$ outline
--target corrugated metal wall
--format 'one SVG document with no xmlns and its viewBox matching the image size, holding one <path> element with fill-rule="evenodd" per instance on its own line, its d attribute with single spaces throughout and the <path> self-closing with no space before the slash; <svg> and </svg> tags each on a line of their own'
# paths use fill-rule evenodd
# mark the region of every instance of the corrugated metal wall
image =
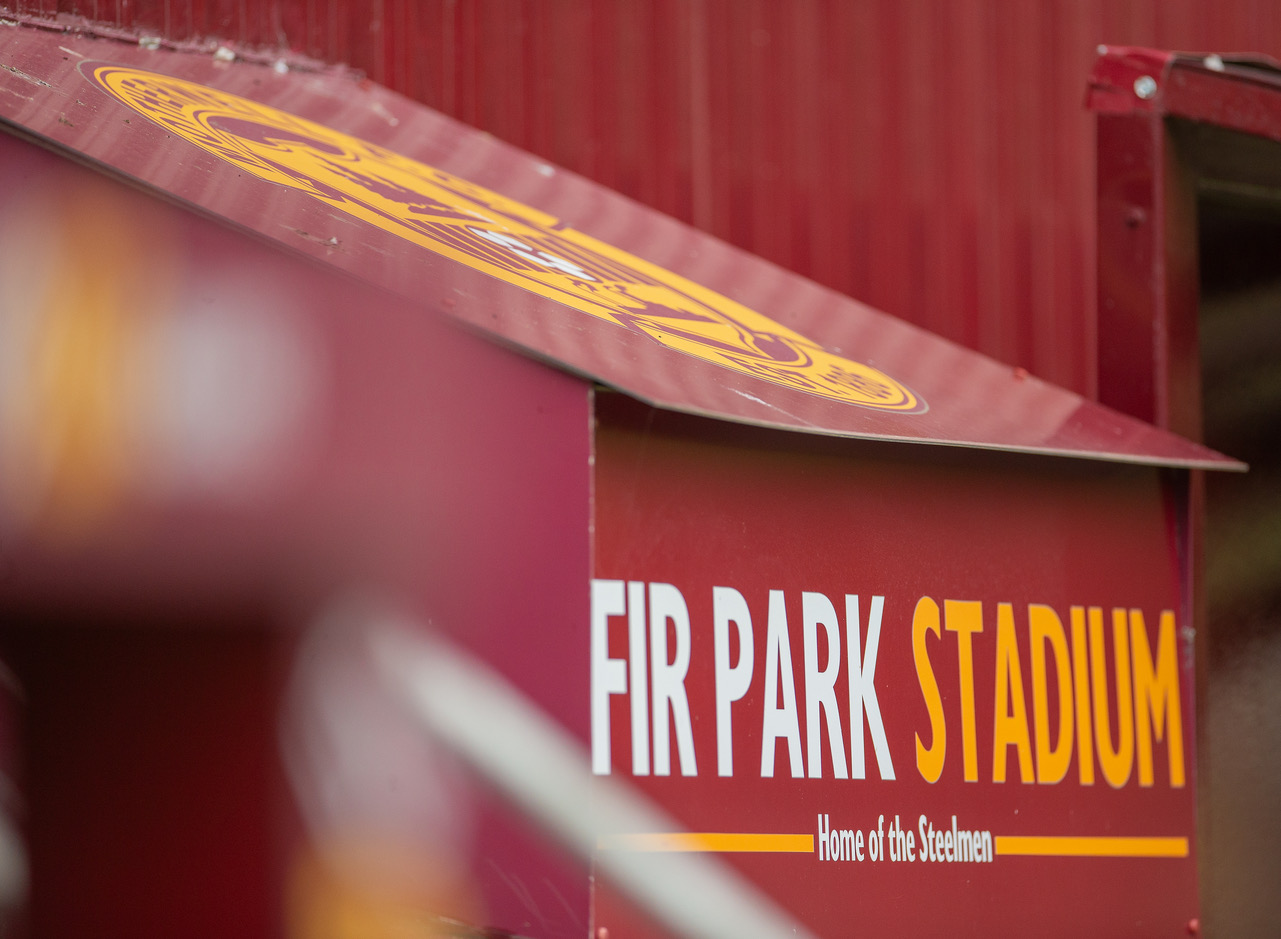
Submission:
<svg viewBox="0 0 1281 939">
<path fill-rule="evenodd" d="M 1068 387 L 1089 393 L 1093 385 L 1093 137 L 1091 117 L 1081 108 L 1086 77 L 1098 43 L 1223 51 L 1251 50 L 1281 57 L 1281 5 L 1272 0 L 720 0 L 375 0 L 17 0 L 20 11 L 50 16 L 72 11 L 124 28 L 180 39 L 215 36 L 234 43 L 289 47 L 314 57 L 362 68 L 375 80 L 846 293 Z"/>
</svg>

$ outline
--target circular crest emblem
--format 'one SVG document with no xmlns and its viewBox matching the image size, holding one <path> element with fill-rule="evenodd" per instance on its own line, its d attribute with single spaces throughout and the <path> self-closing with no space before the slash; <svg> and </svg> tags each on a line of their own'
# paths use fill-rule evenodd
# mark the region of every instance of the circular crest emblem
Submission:
<svg viewBox="0 0 1281 939">
<path fill-rule="evenodd" d="M 925 411 L 925 403 L 907 387 L 872 367 L 843 357 L 760 313 L 678 275 L 563 225 L 556 218 L 451 174 L 281 110 L 196 83 L 137 69 L 105 65 L 94 68 L 91 76 L 108 93 L 160 126 L 255 176 L 298 190 L 339 210 L 453 260 L 577 310 L 642 334 L 673 350 L 783 386 L 859 406 L 907 413 Z"/>
</svg>

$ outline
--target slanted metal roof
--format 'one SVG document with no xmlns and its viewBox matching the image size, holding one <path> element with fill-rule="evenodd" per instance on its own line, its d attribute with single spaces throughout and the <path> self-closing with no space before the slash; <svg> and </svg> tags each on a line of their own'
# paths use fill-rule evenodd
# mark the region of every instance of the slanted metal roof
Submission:
<svg viewBox="0 0 1281 939">
<path fill-rule="evenodd" d="M 664 408 L 757 425 L 830 435 L 975 447 L 1190 467 L 1240 468 L 1240 464 L 1206 448 L 1120 414 L 829 291 L 339 69 L 313 71 L 0 24 L 0 125 L 234 225 L 421 303 L 541 359 Z"/>
</svg>

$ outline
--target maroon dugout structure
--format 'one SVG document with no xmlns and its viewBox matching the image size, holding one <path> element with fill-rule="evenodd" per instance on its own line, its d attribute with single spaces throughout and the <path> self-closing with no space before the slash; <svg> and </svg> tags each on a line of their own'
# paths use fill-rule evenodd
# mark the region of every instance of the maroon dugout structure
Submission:
<svg viewBox="0 0 1281 939">
<path fill-rule="evenodd" d="M 1103 932 L 1120 921 L 1159 935 L 1197 930 L 1196 472 L 1242 467 L 1208 448 L 992 361 L 785 272 L 338 70 L 308 71 L 5 25 L 0 33 L 4 248 L 0 260 L 5 656 L 13 672 L 9 903 L 16 928 L 31 934 L 379 936 L 412 927 L 443 935 L 844 935 L 854 921 L 873 932 Z"/>
<path fill-rule="evenodd" d="M 1195 482 L 1194 501 L 1205 505 L 1192 516 L 1205 524 L 1196 589 L 1203 672 L 1202 834 L 1208 850 L 1202 885 L 1211 902 L 1210 924 L 1226 935 L 1268 935 L 1281 920 L 1270 879 L 1281 827 L 1272 780 L 1278 778 L 1276 726 L 1255 716 L 1276 713 L 1277 565 L 1272 533 L 1277 532 L 1278 406 L 1273 375 L 1281 353 L 1278 337 L 1275 257 L 1281 230 L 1277 216 L 1281 136 L 1281 87 L 1275 61 L 1254 56 L 1189 55 L 1120 47 L 1101 50 L 1086 98 L 1098 121 L 1099 387 L 1101 402 L 1215 446 L 1250 462 L 1250 474 L 1229 480 L 1214 474 Z"/>
</svg>

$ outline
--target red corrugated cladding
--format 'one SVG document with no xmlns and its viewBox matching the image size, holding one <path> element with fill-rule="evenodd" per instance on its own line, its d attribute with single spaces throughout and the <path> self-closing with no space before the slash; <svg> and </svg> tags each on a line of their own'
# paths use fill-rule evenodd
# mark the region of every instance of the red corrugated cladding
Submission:
<svg viewBox="0 0 1281 939">
<path fill-rule="evenodd" d="M 363 68 L 371 78 L 803 274 L 1007 362 L 1083 393 L 1094 392 L 1094 257 L 1093 120 L 1081 104 L 1098 43 L 1225 51 L 1241 49 L 1281 56 L 1281 8 L 1271 0 L 1129 0 L 1061 3 L 996 0 L 875 0 L 783 3 L 766 0 L 564 0 L 552 4 L 507 0 L 265 0 L 17 0 L 18 11 L 51 17 L 68 10 L 119 27 L 180 40 L 212 36 L 244 46 L 287 47 L 313 57 Z"/>
</svg>

